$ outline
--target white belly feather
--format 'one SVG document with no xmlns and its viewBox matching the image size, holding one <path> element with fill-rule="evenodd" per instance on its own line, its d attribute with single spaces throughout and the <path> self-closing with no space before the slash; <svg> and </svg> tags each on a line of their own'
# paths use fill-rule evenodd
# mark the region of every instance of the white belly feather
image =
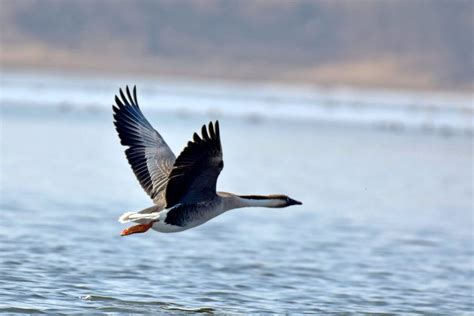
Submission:
<svg viewBox="0 0 474 316">
<path fill-rule="evenodd" d="M 170 233 L 183 231 L 200 225 L 204 223 L 217 216 L 225 211 L 223 208 L 221 202 L 213 205 L 211 208 L 207 209 L 204 216 L 186 224 L 186 226 L 178 226 L 166 223 L 166 217 L 169 211 L 171 211 L 174 207 L 157 212 L 148 213 L 130 212 L 125 213 L 119 218 L 119 222 L 123 223 L 132 222 L 140 223 L 144 224 L 153 221 L 152 229 L 159 232 L 166 233 Z"/>
</svg>

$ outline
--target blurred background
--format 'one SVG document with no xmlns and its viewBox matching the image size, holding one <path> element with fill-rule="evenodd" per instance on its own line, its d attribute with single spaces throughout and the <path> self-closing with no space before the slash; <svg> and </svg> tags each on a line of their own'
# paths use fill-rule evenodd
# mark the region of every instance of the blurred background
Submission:
<svg viewBox="0 0 474 316">
<path fill-rule="evenodd" d="M 473 26 L 473 10 L 471 1 L 372 1 L 368 0 L 348 1 L 222 1 L 206 0 L 180 1 L 106 1 L 16 1 L 2 0 L 1 20 L 2 36 L 2 65 L 6 67 L 118 73 L 130 72 L 142 75 L 177 76 L 181 77 L 275 81 L 323 85 L 342 85 L 391 88 L 466 90 L 473 88 L 472 30 Z"/>
<path fill-rule="evenodd" d="M 51 313 L 311 313 L 347 312 L 372 313 L 472 313 L 474 306 L 474 181 L 473 174 L 474 92 L 473 58 L 474 2 L 468 0 L 396 1 L 354 0 L 272 1 L 156 0 L 118 1 L 0 0 L 0 224 L 0 293 L 0 312 Z M 137 85 L 139 104 L 147 117 L 177 155 L 201 124 L 220 119 L 225 165 L 217 189 L 242 194 L 286 194 L 303 202 L 303 206 L 277 210 L 249 208 L 229 212 L 200 227 L 177 234 L 150 233 L 121 238 L 118 216 L 124 212 L 144 209 L 152 203 L 133 177 L 113 126 L 111 106 L 120 87 Z"/>
</svg>

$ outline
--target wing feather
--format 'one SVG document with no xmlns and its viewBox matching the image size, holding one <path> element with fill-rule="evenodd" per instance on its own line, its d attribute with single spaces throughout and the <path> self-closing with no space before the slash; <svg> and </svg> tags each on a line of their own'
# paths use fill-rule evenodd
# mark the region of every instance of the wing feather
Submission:
<svg viewBox="0 0 474 316">
<path fill-rule="evenodd" d="M 114 124 L 118 133 L 122 145 L 129 147 L 125 151 L 127 159 L 134 173 L 142 187 L 154 201 L 157 204 L 165 204 L 163 199 L 166 186 L 166 182 L 175 160 L 175 156 L 160 134 L 155 130 L 142 113 L 138 105 L 136 87 L 133 88 L 133 95 L 127 85 L 125 92 L 121 89 L 119 91 L 119 96 L 115 96 L 115 105 L 113 106 L 114 118 Z"/>
<path fill-rule="evenodd" d="M 217 120 L 215 124 L 209 123 L 209 126 L 204 125 L 201 129 L 201 137 L 196 133 L 193 134 L 193 141 L 189 141 L 187 145 L 177 158 L 169 175 L 166 190 L 166 199 L 167 207 L 171 207 L 179 203 L 193 203 L 212 199 L 216 194 L 216 187 L 217 179 L 223 167 L 223 159 L 219 128 L 219 124 Z"/>
</svg>

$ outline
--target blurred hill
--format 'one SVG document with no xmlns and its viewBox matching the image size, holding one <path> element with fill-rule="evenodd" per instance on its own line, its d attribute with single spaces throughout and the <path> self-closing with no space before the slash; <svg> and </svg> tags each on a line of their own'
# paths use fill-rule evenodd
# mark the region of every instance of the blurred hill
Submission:
<svg viewBox="0 0 474 316">
<path fill-rule="evenodd" d="M 473 69 L 474 0 L 451 0 L 373 1 L 365 0 L 290 1 L 200 0 L 183 1 L 169 0 L 151 0 L 123 1 L 0 0 L 1 51 L 0 66 L 10 68 L 30 68 L 108 72 L 133 72 L 151 75 L 281 81 L 295 83 L 425 89 L 470 89 L 474 88 Z"/>
</svg>

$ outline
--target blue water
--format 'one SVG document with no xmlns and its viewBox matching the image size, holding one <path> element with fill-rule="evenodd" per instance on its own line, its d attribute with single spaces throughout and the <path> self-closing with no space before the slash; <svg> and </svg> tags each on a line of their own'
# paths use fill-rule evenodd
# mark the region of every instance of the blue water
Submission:
<svg viewBox="0 0 474 316">
<path fill-rule="evenodd" d="M 148 103 L 145 113 L 177 154 L 193 133 L 211 119 L 220 118 L 225 166 L 218 183 L 219 190 L 247 194 L 283 193 L 304 202 L 304 206 L 281 209 L 248 208 L 231 211 L 197 228 L 177 234 L 161 234 L 154 232 L 126 237 L 118 236 L 124 227 L 116 221 L 121 213 L 150 206 L 151 202 L 138 184 L 126 161 L 112 124 L 110 104 L 91 107 L 81 101 L 82 106 L 45 105 L 7 100 L 4 88 L 1 114 L 0 245 L 0 312 L 93 313 L 158 313 L 183 312 L 243 314 L 248 313 L 316 313 L 345 312 L 466 314 L 473 312 L 474 251 L 473 238 L 473 138 L 465 134 L 441 134 L 418 131 L 382 130 L 365 126 L 281 117 L 234 116 L 225 111 L 164 111 Z M 221 91 L 214 96 L 216 103 L 231 98 Z M 107 92 L 112 103 L 115 90 Z"/>
</svg>

